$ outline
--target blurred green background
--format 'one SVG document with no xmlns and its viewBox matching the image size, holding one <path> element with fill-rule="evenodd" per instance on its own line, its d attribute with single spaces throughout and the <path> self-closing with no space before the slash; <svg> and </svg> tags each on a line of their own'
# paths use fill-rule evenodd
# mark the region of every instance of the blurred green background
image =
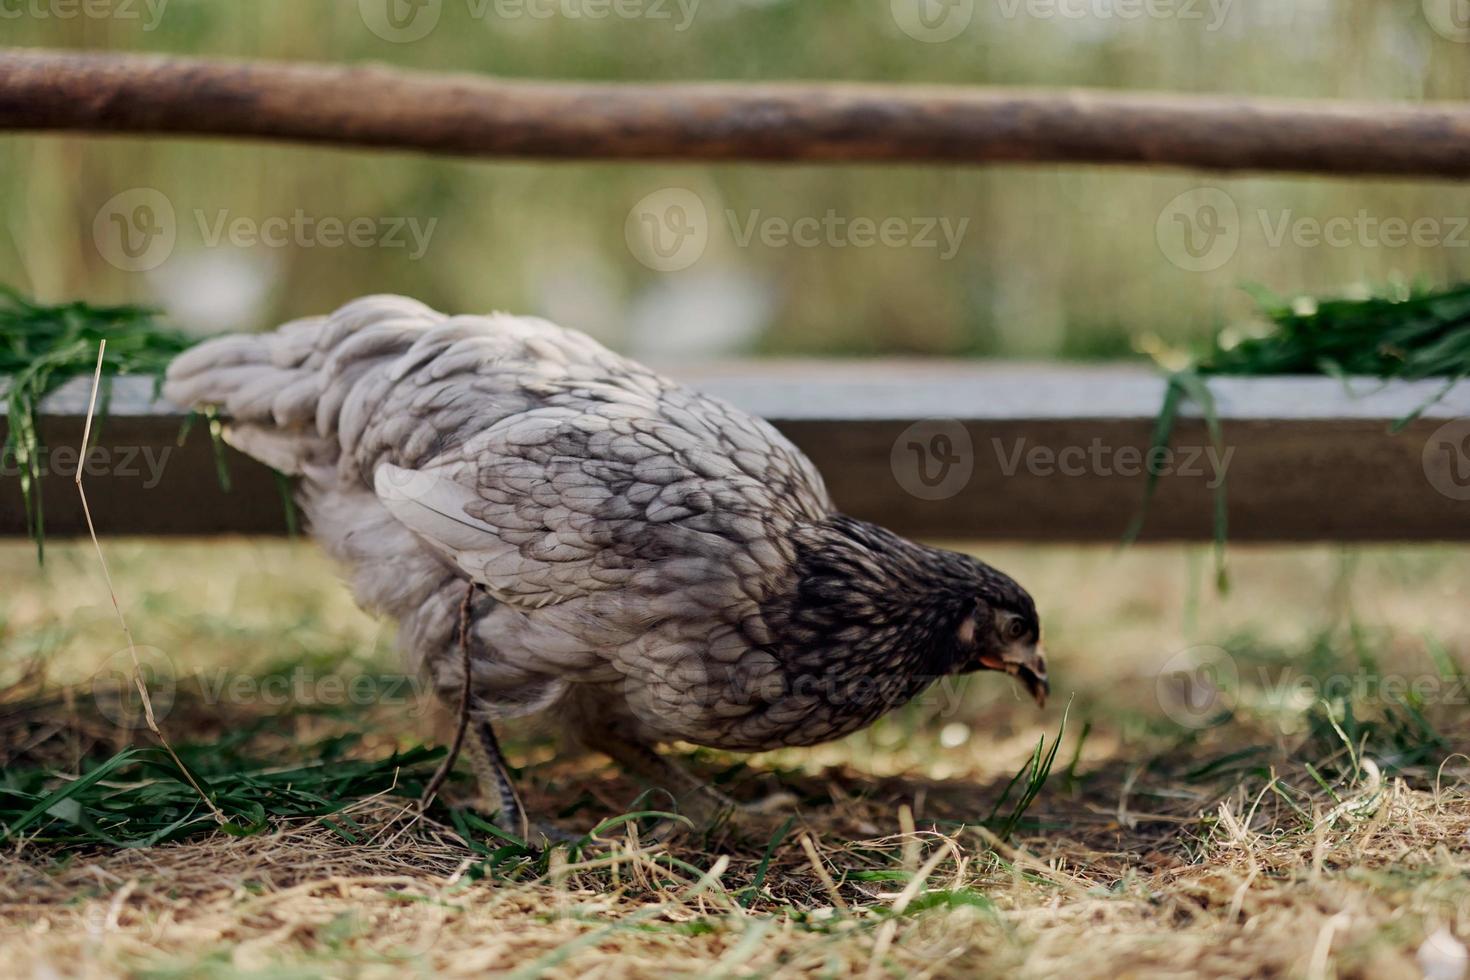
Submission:
<svg viewBox="0 0 1470 980">
<path fill-rule="evenodd" d="M 160 303 L 184 329 L 262 328 L 373 291 L 401 291 L 455 312 L 501 309 L 547 316 L 640 355 L 711 356 L 740 353 L 1058 357 L 1134 356 L 1151 335 L 1179 345 L 1251 314 L 1246 282 L 1282 293 L 1351 293 L 1393 279 L 1446 283 L 1470 275 L 1470 190 L 1452 182 L 1220 177 L 1128 169 L 500 163 L 204 141 L 0 137 L 0 279 L 43 298 Z M 919 83 L 1082 86 L 1303 97 L 1456 101 L 1470 94 L 1470 44 L 1457 39 L 1454 0 L 1157 0 L 1151 8 L 1128 0 L 927 0 L 930 15 L 968 18 L 948 41 L 916 40 L 908 0 L 512 0 L 443 0 L 431 32 L 412 42 L 385 40 L 369 26 L 391 1 L 406 17 L 408 0 L 91 0 L 106 17 L 77 12 L 76 0 L 0 0 L 0 41 L 15 45 L 345 62 L 377 61 L 417 69 L 596 80 L 839 79 Z M 209 227 L 221 217 L 257 224 L 301 212 L 312 219 L 434 222 L 422 256 L 405 247 L 210 243 Z M 942 247 L 858 247 L 829 237 L 814 247 L 736 241 L 751 218 L 786 221 L 834 213 L 844 220 L 967 223 L 951 258 Z M 690 189 L 709 207 L 708 247 L 689 267 L 662 273 L 638 261 L 624 236 L 631 208 L 662 188 Z M 117 195 L 144 186 L 159 191 L 176 211 L 177 239 L 166 260 L 144 272 L 118 268 L 97 244 L 93 223 Z M 1220 188 L 1234 207 L 1237 242 L 1193 270 L 1180 257 L 1171 201 L 1198 187 Z M 1374 220 L 1431 221 L 1433 232 L 1416 243 L 1358 229 L 1334 244 L 1279 229 L 1362 214 Z"/>
</svg>

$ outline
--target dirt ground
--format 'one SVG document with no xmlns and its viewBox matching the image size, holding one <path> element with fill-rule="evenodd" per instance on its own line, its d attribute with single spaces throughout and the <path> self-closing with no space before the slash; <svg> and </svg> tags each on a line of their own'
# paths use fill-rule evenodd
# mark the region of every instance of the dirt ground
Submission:
<svg viewBox="0 0 1470 980">
<path fill-rule="evenodd" d="M 394 786 L 350 800 L 332 817 L 271 817 L 252 834 L 208 828 L 149 848 L 87 843 L 85 821 L 59 808 L 0 843 L 0 974 L 31 977 L 592 976 L 1104 976 L 1465 977 L 1470 918 L 1470 709 L 1470 622 L 1464 615 L 1470 556 L 1463 548 L 1233 550 L 1231 593 L 1215 594 L 1208 554 L 1198 548 L 1075 549 L 983 547 L 977 553 L 1013 574 L 1036 594 L 1052 663 L 1053 702 L 1040 712 L 997 676 L 945 687 L 842 743 L 746 758 L 683 749 L 689 765 L 749 800 L 781 789 L 795 799 L 762 823 L 657 842 L 613 828 L 596 847 L 535 857 L 470 830 L 442 808 L 425 816 Z M 444 736 L 411 679 L 396 678 L 391 628 L 357 612 L 328 564 L 307 545 L 278 542 L 174 543 L 108 542 L 116 591 L 146 662 L 160 728 L 172 743 L 263 771 L 341 736 L 346 759 L 377 759 Z M 130 659 L 90 546 L 54 543 L 40 572 L 27 545 L 0 546 L 0 788 L 65 786 L 121 748 L 154 740 L 114 696 Z M 508 747 L 534 811 L 578 834 L 641 803 L 640 789 L 597 756 L 569 754 L 545 724 L 514 732 Z M 1040 740 L 1043 764 L 1061 734 L 1048 776 L 1028 808 L 1015 805 Z M 149 776 L 122 770 L 101 785 L 146 801 Z"/>
</svg>

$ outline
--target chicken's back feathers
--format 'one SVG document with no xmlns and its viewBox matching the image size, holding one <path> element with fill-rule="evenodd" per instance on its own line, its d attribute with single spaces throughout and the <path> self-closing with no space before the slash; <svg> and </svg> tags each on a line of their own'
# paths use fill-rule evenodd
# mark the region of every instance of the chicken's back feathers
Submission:
<svg viewBox="0 0 1470 980">
<path fill-rule="evenodd" d="M 819 475 L 804 456 L 770 425 L 714 398 L 691 391 L 571 330 L 532 318 L 501 315 L 448 317 L 403 297 L 375 296 L 352 302 L 332 315 L 289 323 L 271 334 L 213 339 L 181 355 L 170 368 L 164 394 L 181 405 L 216 405 L 229 417 L 225 439 L 247 454 L 302 480 L 302 506 L 315 537 L 351 567 L 358 601 L 403 620 L 404 642 L 448 689 L 460 683 L 449 634 L 466 578 L 489 593 L 476 607 L 476 634 L 485 648 L 475 664 L 475 684 L 490 709 L 531 711 L 561 697 L 570 681 L 619 684 L 639 716 L 652 715 L 673 735 L 688 736 L 664 706 L 710 681 L 707 662 L 738 670 L 746 684 L 773 671 L 762 607 L 791 585 L 798 528 L 830 517 L 832 506 Z"/>
</svg>

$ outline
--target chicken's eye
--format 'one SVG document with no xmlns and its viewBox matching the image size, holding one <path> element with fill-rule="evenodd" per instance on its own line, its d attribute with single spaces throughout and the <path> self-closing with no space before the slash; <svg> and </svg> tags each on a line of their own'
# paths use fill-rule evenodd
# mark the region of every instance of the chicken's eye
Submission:
<svg viewBox="0 0 1470 980">
<path fill-rule="evenodd" d="M 1019 640 L 1026 632 L 1026 623 L 1018 617 L 1009 619 L 1006 623 L 1003 629 L 1003 635 L 1008 640 Z"/>
</svg>

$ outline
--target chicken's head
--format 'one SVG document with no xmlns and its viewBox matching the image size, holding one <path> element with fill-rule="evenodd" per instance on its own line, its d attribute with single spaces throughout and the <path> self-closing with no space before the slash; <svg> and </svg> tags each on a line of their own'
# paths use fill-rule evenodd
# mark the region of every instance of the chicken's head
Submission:
<svg viewBox="0 0 1470 980">
<path fill-rule="evenodd" d="M 973 613 L 962 621 L 959 628 L 960 648 L 966 653 L 965 662 L 968 669 L 1001 671 L 1017 678 L 1040 706 L 1044 706 L 1049 690 L 1045 653 L 1041 644 L 1039 619 L 1033 601 L 1023 588 L 1003 574 L 982 564 L 986 579 L 975 602 Z"/>
</svg>

